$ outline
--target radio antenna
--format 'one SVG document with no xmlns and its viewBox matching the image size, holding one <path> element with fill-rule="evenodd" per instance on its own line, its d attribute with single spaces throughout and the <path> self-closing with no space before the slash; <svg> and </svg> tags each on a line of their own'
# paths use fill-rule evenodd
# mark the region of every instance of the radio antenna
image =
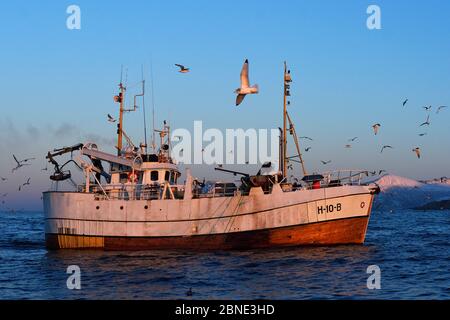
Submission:
<svg viewBox="0 0 450 320">
<path fill-rule="evenodd" d="M 144 67 L 145 66 L 141 65 L 141 73 L 143 89 L 142 103 L 143 107 L 144 132 L 144 136 L 145 150 L 147 154 L 147 134 L 146 121 L 145 102 L 145 88 L 144 71 Z"/>
<path fill-rule="evenodd" d="M 155 141 L 155 113 L 154 94 L 154 88 L 153 71 L 153 67 L 152 58 L 151 56 L 150 63 L 150 70 L 151 78 L 152 104 L 152 148 L 154 152 L 156 150 Z"/>
</svg>

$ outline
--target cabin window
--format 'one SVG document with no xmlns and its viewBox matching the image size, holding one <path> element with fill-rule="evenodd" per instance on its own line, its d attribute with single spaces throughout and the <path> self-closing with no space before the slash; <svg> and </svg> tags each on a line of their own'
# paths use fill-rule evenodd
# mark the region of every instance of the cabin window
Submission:
<svg viewBox="0 0 450 320">
<path fill-rule="evenodd" d="M 120 176 L 120 183 L 124 183 L 128 182 L 128 174 L 126 173 L 121 173 Z"/>
<path fill-rule="evenodd" d="M 151 179 L 151 181 L 158 181 L 158 171 L 151 171 L 150 177 Z"/>
<path fill-rule="evenodd" d="M 170 179 L 170 172 L 169 171 L 165 171 L 165 176 L 164 180 L 167 181 L 171 180 Z"/>
<path fill-rule="evenodd" d="M 170 184 L 174 184 L 175 182 L 175 172 L 172 171 L 170 175 Z"/>
</svg>

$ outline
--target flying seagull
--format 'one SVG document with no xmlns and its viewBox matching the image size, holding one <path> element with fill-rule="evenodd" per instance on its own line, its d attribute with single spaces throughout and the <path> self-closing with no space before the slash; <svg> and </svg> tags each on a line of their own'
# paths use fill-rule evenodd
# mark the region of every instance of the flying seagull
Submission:
<svg viewBox="0 0 450 320">
<path fill-rule="evenodd" d="M 309 149 L 310 151 L 312 147 L 307 147 L 306 149 L 305 147 L 305 152 L 309 152 Z"/>
<path fill-rule="evenodd" d="M 109 113 L 107 116 L 108 117 L 108 121 L 111 122 L 116 122 L 116 118 L 115 120 Z"/>
<path fill-rule="evenodd" d="M 189 68 L 187 68 L 184 66 L 180 64 L 176 64 L 174 65 L 180 68 L 179 72 L 181 73 L 185 73 L 189 72 Z"/>
<path fill-rule="evenodd" d="M 13 153 L 13 157 L 14 159 L 17 164 L 17 166 L 16 167 L 12 169 L 12 173 L 13 172 L 26 165 L 30 165 L 29 163 L 25 163 L 23 162 L 27 162 L 31 160 L 34 160 L 34 158 L 30 158 L 22 160 L 21 161 L 17 160 L 17 159 Z"/>
<path fill-rule="evenodd" d="M 392 150 L 393 147 L 389 145 L 384 145 L 382 148 L 380 153 L 383 153 L 383 150 L 387 148 L 391 148 Z"/>
<path fill-rule="evenodd" d="M 381 126 L 381 124 L 377 123 L 372 126 L 372 127 L 374 131 L 374 134 L 377 135 L 378 131 Z"/>
<path fill-rule="evenodd" d="M 409 99 L 407 99 L 403 101 L 403 107 L 407 104 L 408 100 Z"/>
<path fill-rule="evenodd" d="M 411 150 L 416 153 L 417 157 L 420 158 L 421 154 L 420 148 L 418 147 L 415 148 Z"/>
<path fill-rule="evenodd" d="M 352 138 L 347 141 L 352 142 L 353 142 L 357 139 L 359 138 L 357 137 L 353 137 L 355 138 Z"/>
<path fill-rule="evenodd" d="M 346 148 L 351 148 L 351 145 L 350 144 L 346 144 L 345 147 Z"/>
<path fill-rule="evenodd" d="M 422 126 L 426 125 L 429 126 L 430 125 L 430 121 L 428 120 L 430 120 L 430 116 L 428 114 L 427 119 L 427 120 L 421 124 L 419 125 Z"/>
<path fill-rule="evenodd" d="M 420 133 L 419 136 L 423 137 L 424 136 L 428 134 L 426 133 Z"/>
<path fill-rule="evenodd" d="M 9 179 L 2 177 L 0 177 L 2 181 L 7 181 Z"/>
<path fill-rule="evenodd" d="M 303 136 L 298 139 L 304 139 L 308 140 L 313 141 L 313 139 L 309 137 L 305 136 Z"/>
<path fill-rule="evenodd" d="M 380 174 L 387 172 L 386 170 L 379 170 L 378 175 L 382 175 Z"/>
<path fill-rule="evenodd" d="M 327 164 L 331 163 L 331 160 L 325 161 L 321 160 L 321 162 L 323 165 L 327 165 Z"/>
<path fill-rule="evenodd" d="M 28 182 L 23 183 L 22 186 L 30 185 L 30 179 L 32 178 L 28 178 L 27 181 Z"/>
<path fill-rule="evenodd" d="M 247 94 L 257 94 L 259 91 L 258 85 L 250 86 L 249 81 L 248 70 L 249 68 L 248 63 L 248 59 L 246 59 L 243 65 L 240 76 L 240 88 L 236 89 L 234 92 L 238 94 L 236 98 L 236 106 L 238 106 L 242 102 L 246 95 Z"/>
<path fill-rule="evenodd" d="M 429 106 L 423 106 L 423 107 L 426 111 L 430 111 L 432 107 L 431 105 Z"/>
<path fill-rule="evenodd" d="M 436 112 L 437 113 L 439 113 L 439 111 L 445 108 L 447 108 L 447 106 L 439 106 Z"/>
</svg>

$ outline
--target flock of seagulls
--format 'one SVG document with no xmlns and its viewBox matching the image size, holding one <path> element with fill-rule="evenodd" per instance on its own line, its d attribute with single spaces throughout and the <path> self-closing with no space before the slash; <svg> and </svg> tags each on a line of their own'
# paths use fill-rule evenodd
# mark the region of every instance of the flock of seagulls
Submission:
<svg viewBox="0 0 450 320">
<path fill-rule="evenodd" d="M 15 167 L 13 167 L 11 171 L 13 174 L 22 168 L 26 166 L 30 166 L 31 165 L 33 160 L 37 159 L 33 157 L 20 160 L 13 154 L 12 156 L 15 163 Z M 31 185 L 31 178 L 27 177 L 25 182 L 21 183 L 18 187 L 17 190 L 18 192 L 23 191 L 23 189 L 27 186 Z M 6 199 L 8 195 L 8 193 L 4 193 L 0 195 L 1 201 L 1 205 L 5 205 L 6 203 Z M 0 179 L 2 183 L 6 183 L 10 179 L 8 177 L 0 176 Z M 8 211 L 13 212 L 17 212 L 16 210 L 8 208 Z M 41 171 L 47 171 L 47 165 L 45 168 L 41 169 Z"/>
<path fill-rule="evenodd" d="M 419 124 L 419 128 L 429 127 L 431 124 L 431 116 L 430 114 L 433 108 L 430 104 L 429 106 L 423 106 L 422 108 L 428 113 L 425 121 Z M 346 145 L 345 143 L 344 148 L 348 149 L 352 148 L 352 144 L 359 139 L 356 135 L 353 137 L 348 139 Z M 374 123 L 371 127 L 375 136 L 379 134 L 381 126 L 381 123 Z M 384 153 L 386 150 L 395 149 L 392 145 L 387 144 L 381 146 L 380 153 Z M 420 159 L 422 151 L 421 151 L 420 147 L 414 147 L 412 150 L 417 158 Z M 368 174 L 376 175 L 380 175 L 387 171 L 383 170 L 377 171 L 368 171 Z M 444 105 L 438 106 L 435 113 L 438 114 L 448 107 Z M 307 136 L 299 137 L 299 140 L 306 140 L 313 141 L 313 139 Z M 331 160 L 319 160 L 323 165 L 327 165 L 331 163 Z M 409 99 L 405 99 L 402 103 L 402 107 L 406 107 L 409 103 Z M 308 152 L 313 148 L 311 146 L 307 146 L 303 151 Z M 428 132 L 424 132 L 417 134 L 421 137 L 426 136 Z"/>
</svg>

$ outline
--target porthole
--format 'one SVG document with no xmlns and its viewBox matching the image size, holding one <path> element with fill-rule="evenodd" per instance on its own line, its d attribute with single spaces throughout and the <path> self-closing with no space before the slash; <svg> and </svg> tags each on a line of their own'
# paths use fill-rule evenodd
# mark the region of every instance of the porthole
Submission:
<svg viewBox="0 0 450 320">
<path fill-rule="evenodd" d="M 145 204 L 144 209 L 148 209 L 148 205 L 146 205 Z"/>
<path fill-rule="evenodd" d="M 96 206 L 96 210 L 99 210 L 101 208 L 98 206 Z"/>
</svg>

